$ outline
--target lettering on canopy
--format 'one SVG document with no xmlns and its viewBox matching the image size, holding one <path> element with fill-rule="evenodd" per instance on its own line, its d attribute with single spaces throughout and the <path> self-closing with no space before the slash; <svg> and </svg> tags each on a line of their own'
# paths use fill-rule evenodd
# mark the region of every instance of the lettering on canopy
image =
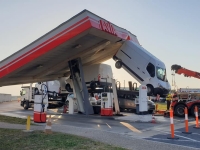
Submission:
<svg viewBox="0 0 200 150">
<path fill-rule="evenodd" d="M 106 21 L 102 20 L 100 20 L 100 28 L 104 31 L 114 35 L 117 35 L 115 30 L 112 24 Z"/>
</svg>

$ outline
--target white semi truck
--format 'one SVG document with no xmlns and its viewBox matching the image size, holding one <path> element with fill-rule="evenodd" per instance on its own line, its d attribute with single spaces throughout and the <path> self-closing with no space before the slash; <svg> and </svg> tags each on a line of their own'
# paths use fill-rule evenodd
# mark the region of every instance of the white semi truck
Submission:
<svg viewBox="0 0 200 150">
<path fill-rule="evenodd" d="M 48 94 L 48 108 L 54 108 L 63 106 L 65 103 L 65 99 L 66 101 L 67 94 L 59 95 L 60 93 L 60 82 L 57 80 L 53 80 L 55 81 L 40 82 L 36 83 L 34 87 L 33 87 L 31 83 L 30 86 L 24 86 L 20 87 L 23 89 L 20 91 L 21 99 L 21 103 L 20 105 L 26 110 L 34 107 L 34 102 L 35 94 L 41 93 L 44 89 L 43 84 L 45 84 L 47 88 L 48 89 L 45 89 Z"/>
</svg>

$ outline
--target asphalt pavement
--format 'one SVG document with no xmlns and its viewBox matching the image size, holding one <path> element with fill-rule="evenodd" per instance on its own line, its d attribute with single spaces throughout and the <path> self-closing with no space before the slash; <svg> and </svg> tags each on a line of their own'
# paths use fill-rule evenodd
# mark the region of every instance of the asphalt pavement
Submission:
<svg viewBox="0 0 200 150">
<path fill-rule="evenodd" d="M 130 149 L 147 150 L 158 148 L 162 150 L 177 149 L 177 150 L 192 149 L 200 149 L 200 129 L 193 128 L 195 125 L 194 118 L 189 118 L 189 130 L 193 134 L 183 134 L 182 131 L 184 131 L 184 118 L 174 117 L 175 133 L 175 137 L 178 137 L 180 139 L 167 139 L 171 136 L 170 133 L 170 119 L 160 116 L 156 116 L 156 123 L 149 123 L 135 122 L 131 120 L 115 120 L 119 116 L 109 117 L 104 117 L 97 115 L 90 115 L 88 116 L 80 114 L 75 113 L 74 115 L 64 114 L 62 113 L 62 109 L 55 109 L 53 110 L 48 110 L 47 114 L 52 116 L 52 130 L 67 133 L 83 136 L 96 140 L 107 143 L 123 147 Z M 10 102 L 0 103 L 0 114 L 11 116 L 26 118 L 28 114 L 29 115 L 33 116 L 33 109 L 25 110 L 21 107 L 19 102 L 14 101 Z M 124 113 L 125 116 L 132 115 L 136 114 Z M 40 124 L 42 129 L 44 129 L 45 124 Z M 0 123 L 0 127 L 3 127 L 2 123 Z"/>
</svg>

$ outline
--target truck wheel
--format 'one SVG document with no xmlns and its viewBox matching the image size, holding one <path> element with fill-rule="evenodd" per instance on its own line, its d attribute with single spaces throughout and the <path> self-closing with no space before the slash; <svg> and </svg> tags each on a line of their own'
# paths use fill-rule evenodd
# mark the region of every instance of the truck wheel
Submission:
<svg viewBox="0 0 200 150">
<path fill-rule="evenodd" d="M 199 107 L 198 108 L 198 117 L 200 117 L 200 105 L 197 104 L 197 105 L 192 106 L 191 111 L 191 116 L 192 114 L 195 118 L 195 106 Z"/>
<path fill-rule="evenodd" d="M 154 93 L 154 89 L 152 85 L 147 85 L 147 95 L 150 96 Z"/>
<path fill-rule="evenodd" d="M 122 62 L 121 61 L 117 61 L 115 64 L 115 66 L 118 70 L 119 69 L 122 67 Z"/>
<path fill-rule="evenodd" d="M 178 104 L 175 108 L 174 112 L 176 113 L 174 114 L 180 117 L 184 117 L 185 113 L 184 115 L 184 110 L 186 106 L 182 104 Z"/>
<path fill-rule="evenodd" d="M 24 110 L 28 110 L 29 106 L 29 101 L 25 100 L 27 101 L 24 101 L 24 107 L 23 105 L 24 109 Z"/>
</svg>

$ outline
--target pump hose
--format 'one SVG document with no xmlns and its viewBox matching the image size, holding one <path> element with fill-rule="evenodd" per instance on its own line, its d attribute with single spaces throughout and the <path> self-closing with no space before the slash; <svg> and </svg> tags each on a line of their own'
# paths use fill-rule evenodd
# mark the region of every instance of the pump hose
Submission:
<svg viewBox="0 0 200 150">
<path fill-rule="evenodd" d="M 41 86 L 42 96 L 42 101 L 41 106 L 42 104 L 41 112 L 45 112 L 44 111 L 45 104 L 44 106 L 43 102 L 47 95 L 48 88 L 46 84 L 42 84 Z M 46 120 L 44 121 L 42 121 L 42 116 L 40 112 L 40 121 L 42 122 L 46 122 Z M 43 88 L 44 86 L 44 90 L 42 90 Z M 46 92 L 45 90 L 46 87 Z"/>
</svg>

